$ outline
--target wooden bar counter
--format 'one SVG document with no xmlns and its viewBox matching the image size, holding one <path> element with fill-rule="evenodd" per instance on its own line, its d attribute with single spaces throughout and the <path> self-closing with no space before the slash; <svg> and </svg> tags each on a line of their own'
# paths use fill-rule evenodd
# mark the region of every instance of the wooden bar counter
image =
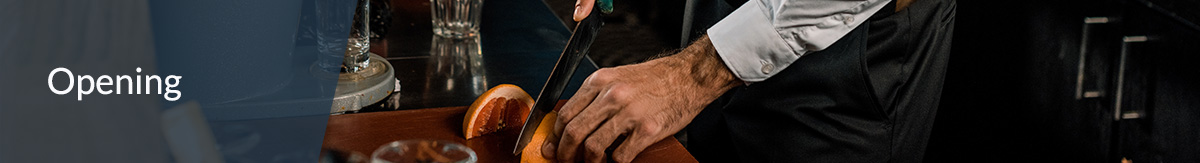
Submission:
<svg viewBox="0 0 1200 163">
<path fill-rule="evenodd" d="M 364 113 L 337 115 L 330 116 L 323 142 L 323 148 L 342 151 L 358 152 L 369 156 L 375 150 L 386 143 L 398 140 L 418 139 L 439 140 L 461 143 L 476 151 L 480 163 L 495 163 L 518 162 L 520 157 L 510 154 L 516 141 L 517 130 L 486 135 L 469 140 L 465 140 L 462 131 L 462 122 L 468 107 L 459 107 L 449 107 Z M 697 162 L 675 138 L 667 138 L 650 146 L 635 158 L 633 162 L 654 163 L 676 163 Z M 558 107 L 562 106 L 565 101 L 560 101 Z"/>
</svg>

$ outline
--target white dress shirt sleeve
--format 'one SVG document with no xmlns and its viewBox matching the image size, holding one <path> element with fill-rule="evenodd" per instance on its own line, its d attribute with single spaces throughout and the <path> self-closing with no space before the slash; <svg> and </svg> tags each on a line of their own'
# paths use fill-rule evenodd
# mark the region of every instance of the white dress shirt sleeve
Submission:
<svg viewBox="0 0 1200 163">
<path fill-rule="evenodd" d="M 750 0 L 708 30 L 709 37 L 720 56 L 731 71 L 740 79 L 746 82 L 759 82 L 777 74 L 806 53 L 823 50 L 864 22 L 872 15 L 884 7 L 891 0 Z"/>
</svg>

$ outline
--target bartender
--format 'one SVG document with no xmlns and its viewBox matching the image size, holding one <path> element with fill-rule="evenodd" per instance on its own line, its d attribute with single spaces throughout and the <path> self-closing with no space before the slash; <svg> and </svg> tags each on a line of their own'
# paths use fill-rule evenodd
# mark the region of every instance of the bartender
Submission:
<svg viewBox="0 0 1200 163">
<path fill-rule="evenodd" d="M 678 53 L 641 63 L 601 69 L 590 75 L 580 89 L 561 109 L 554 128 L 556 134 L 543 144 L 543 155 L 562 161 L 604 162 L 607 158 L 619 162 L 629 162 L 651 144 L 685 130 L 689 152 L 702 162 L 921 162 L 940 95 L 954 22 L 955 0 L 862 0 L 840 1 L 790 0 L 749 0 L 708 29 L 706 34 Z M 578 0 L 573 20 L 580 21 L 594 8 L 594 0 Z"/>
</svg>

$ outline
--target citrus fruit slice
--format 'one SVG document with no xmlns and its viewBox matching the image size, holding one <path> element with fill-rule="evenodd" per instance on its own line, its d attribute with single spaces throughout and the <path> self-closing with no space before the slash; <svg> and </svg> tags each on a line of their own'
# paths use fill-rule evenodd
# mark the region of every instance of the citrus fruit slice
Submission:
<svg viewBox="0 0 1200 163">
<path fill-rule="evenodd" d="M 508 84 L 502 84 L 488 90 L 475 100 L 469 107 L 463 122 L 463 127 L 465 138 L 468 139 L 479 136 L 492 133 L 510 128 L 520 129 L 529 113 L 535 101 L 525 91 L 516 85 Z"/>
<path fill-rule="evenodd" d="M 550 163 L 554 161 L 546 159 L 542 154 L 542 147 L 544 142 L 549 135 L 553 134 L 552 131 L 558 112 L 554 111 L 547 114 L 543 119 L 536 129 L 535 132 L 528 145 L 522 150 L 521 163 Z"/>
</svg>

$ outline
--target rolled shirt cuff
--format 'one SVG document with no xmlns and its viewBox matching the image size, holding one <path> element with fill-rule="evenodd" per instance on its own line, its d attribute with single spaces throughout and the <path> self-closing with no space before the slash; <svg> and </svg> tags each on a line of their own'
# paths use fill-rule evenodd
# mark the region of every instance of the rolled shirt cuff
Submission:
<svg viewBox="0 0 1200 163">
<path fill-rule="evenodd" d="M 713 45 L 728 68 L 740 79 L 746 82 L 759 82 L 777 74 L 799 58 L 800 54 L 807 52 L 802 46 L 793 48 L 771 22 L 760 1 L 749 1 L 712 27 L 707 32 Z"/>
</svg>

